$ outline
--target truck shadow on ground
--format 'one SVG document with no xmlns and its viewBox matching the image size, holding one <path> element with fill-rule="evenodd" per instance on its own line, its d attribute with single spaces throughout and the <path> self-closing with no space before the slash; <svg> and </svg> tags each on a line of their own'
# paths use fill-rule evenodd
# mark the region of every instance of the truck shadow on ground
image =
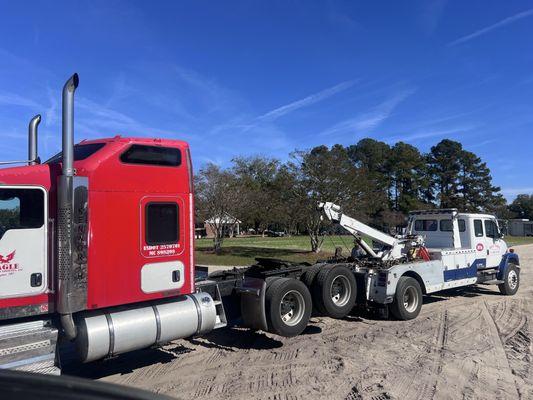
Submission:
<svg viewBox="0 0 533 400">
<path fill-rule="evenodd" d="M 475 297 L 488 295 L 491 296 L 502 296 L 500 292 L 485 286 L 475 285 L 461 288 L 456 288 L 444 290 L 436 294 L 432 294 L 424 297 L 424 304 L 456 297 L 468 297 L 466 298 Z M 496 288 L 493 285 L 492 288 Z"/>
<path fill-rule="evenodd" d="M 178 344 L 179 345 L 168 346 L 164 348 L 152 348 L 135 351 L 128 353 L 122 354 L 112 358 L 93 362 L 85 364 L 81 364 L 74 362 L 70 362 L 62 368 L 62 373 L 68 375 L 92 379 L 99 379 L 107 376 L 119 374 L 122 375 L 131 373 L 140 368 L 146 367 L 158 363 L 166 364 L 176 359 L 181 355 L 195 351 L 194 349 L 189 347 Z"/>
<path fill-rule="evenodd" d="M 234 351 L 241 349 L 266 350 L 278 348 L 283 346 L 282 342 L 269 336 L 262 332 L 254 331 L 245 328 L 229 327 L 214 331 L 200 338 L 195 338 L 189 339 L 189 342 L 195 345 L 211 348 L 224 349 L 222 350 Z"/>
</svg>

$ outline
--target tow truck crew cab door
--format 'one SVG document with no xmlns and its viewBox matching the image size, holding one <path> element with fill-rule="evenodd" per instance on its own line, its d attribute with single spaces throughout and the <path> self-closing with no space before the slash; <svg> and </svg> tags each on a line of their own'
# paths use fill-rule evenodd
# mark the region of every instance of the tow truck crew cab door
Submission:
<svg viewBox="0 0 533 400">
<path fill-rule="evenodd" d="M 0 186 L 0 299 L 29 296 L 43 293 L 47 288 L 47 223 L 48 219 L 47 212 L 47 193 L 43 188 L 27 186 Z"/>
<path fill-rule="evenodd" d="M 489 268 L 495 267 L 499 265 L 503 256 L 507 250 L 507 246 L 504 240 L 502 240 L 498 226 L 494 218 L 481 217 L 473 220 L 474 232 L 474 238 L 475 247 L 478 259 L 486 259 L 486 267 Z"/>
</svg>

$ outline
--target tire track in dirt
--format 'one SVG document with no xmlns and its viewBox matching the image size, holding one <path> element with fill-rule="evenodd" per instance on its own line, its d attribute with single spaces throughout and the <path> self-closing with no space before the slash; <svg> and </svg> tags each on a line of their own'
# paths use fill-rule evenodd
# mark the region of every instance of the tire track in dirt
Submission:
<svg viewBox="0 0 533 400">
<path fill-rule="evenodd" d="M 490 333 L 495 345 L 494 351 L 495 349 L 497 359 L 504 370 L 500 372 L 507 378 L 507 375 L 511 375 L 515 393 L 511 393 L 519 398 L 521 397 L 519 386 L 514 378 L 505 349 L 505 344 L 502 340 L 497 324 L 490 312 L 486 299 L 483 302 L 483 311 L 487 321 L 487 326 L 489 329 Z M 498 379 L 497 381 L 499 389 L 503 392 L 507 392 L 507 387 L 502 384 L 502 380 Z"/>
<path fill-rule="evenodd" d="M 531 365 L 533 361 L 533 341 L 531 337 L 531 319 L 528 301 L 523 299 L 511 300 L 506 299 L 492 308 L 493 315 L 497 315 L 494 320 L 500 336 L 511 371 L 515 378 L 519 398 L 528 399 L 533 398 L 533 373 Z M 500 312 L 501 308 L 505 311 Z M 503 303 L 503 307 L 499 306 Z"/>
<path fill-rule="evenodd" d="M 447 342 L 448 334 L 448 310 L 441 311 L 440 321 L 435 336 L 435 344 L 434 349 L 430 350 L 431 356 L 431 363 L 429 367 L 432 374 L 438 376 L 442 370 L 442 366 L 444 351 Z M 425 382 L 414 396 L 418 400 L 428 400 L 434 398 L 437 386 L 437 378 L 432 382 Z"/>
</svg>

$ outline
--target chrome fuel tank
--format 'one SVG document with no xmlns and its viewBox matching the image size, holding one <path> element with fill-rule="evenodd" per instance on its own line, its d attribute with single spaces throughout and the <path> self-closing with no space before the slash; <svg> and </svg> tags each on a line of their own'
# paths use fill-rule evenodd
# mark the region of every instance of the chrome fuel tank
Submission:
<svg viewBox="0 0 533 400">
<path fill-rule="evenodd" d="M 105 312 L 84 316 L 77 321 L 78 333 L 76 345 L 82 361 L 87 362 L 143 348 L 181 338 L 207 333 L 214 328 L 216 321 L 216 310 L 214 301 L 208 293 L 196 293 L 180 297 L 173 301 L 163 301 L 137 307 L 123 309 L 119 311 Z"/>
</svg>

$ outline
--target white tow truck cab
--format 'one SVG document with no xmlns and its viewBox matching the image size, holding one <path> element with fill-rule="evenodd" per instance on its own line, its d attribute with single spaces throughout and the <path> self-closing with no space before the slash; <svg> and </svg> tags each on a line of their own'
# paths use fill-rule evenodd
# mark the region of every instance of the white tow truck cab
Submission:
<svg viewBox="0 0 533 400">
<path fill-rule="evenodd" d="M 445 210 L 423 211 L 411 211 L 408 227 L 408 234 L 423 236 L 425 245 L 432 257 L 441 257 L 448 266 L 449 261 L 442 253 L 450 249 L 473 250 L 476 258 L 485 264 L 483 268 L 491 268 L 499 265 L 503 255 L 507 253 L 508 249 L 498 226 L 497 220 L 493 215 L 470 213 L 459 213 L 455 208 Z M 479 265 L 477 269 L 482 269 Z"/>
<path fill-rule="evenodd" d="M 355 267 L 354 272 L 364 283 L 366 299 L 370 304 L 387 304 L 394 316 L 400 319 L 413 319 L 419 314 L 422 303 L 422 295 L 434 293 L 443 290 L 477 284 L 498 285 L 500 292 L 505 295 L 512 295 L 517 292 L 519 285 L 519 259 L 513 250 L 509 250 L 498 227 L 497 219 L 493 215 L 472 213 L 459 213 L 457 209 L 447 209 L 414 211 L 410 213 L 406 234 L 394 237 L 383 233 L 375 234 L 376 230 L 342 213 L 340 207 L 332 203 L 320 203 L 319 207 L 330 220 L 339 224 L 352 234 L 360 246 L 366 253 L 353 260 Z M 364 243 L 363 236 L 384 246 L 382 251 L 376 251 Z"/>
</svg>

